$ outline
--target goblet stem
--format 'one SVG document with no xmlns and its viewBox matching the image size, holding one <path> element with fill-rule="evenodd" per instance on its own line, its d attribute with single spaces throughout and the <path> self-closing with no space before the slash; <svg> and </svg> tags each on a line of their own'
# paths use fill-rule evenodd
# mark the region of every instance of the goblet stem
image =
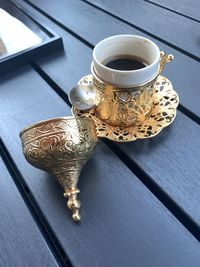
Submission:
<svg viewBox="0 0 200 267">
<path fill-rule="evenodd" d="M 72 210 L 72 219 L 76 222 L 80 221 L 80 219 L 81 219 L 79 210 L 81 205 L 79 200 L 77 198 L 77 193 L 81 192 L 80 191 L 79 189 L 75 188 L 70 188 L 70 189 L 65 191 L 64 196 L 64 197 L 68 197 L 68 201 L 67 204 L 68 208 Z"/>
</svg>

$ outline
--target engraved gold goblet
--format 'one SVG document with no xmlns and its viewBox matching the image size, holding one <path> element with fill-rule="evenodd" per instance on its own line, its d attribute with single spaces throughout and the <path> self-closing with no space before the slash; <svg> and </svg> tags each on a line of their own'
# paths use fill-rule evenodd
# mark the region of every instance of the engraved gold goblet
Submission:
<svg viewBox="0 0 200 267">
<path fill-rule="evenodd" d="M 22 143 L 23 151 L 25 157 L 28 162 L 35 167 L 41 169 L 50 173 L 57 177 L 58 182 L 60 183 L 64 190 L 64 196 L 68 198 L 67 207 L 72 210 L 72 217 L 75 222 L 80 221 L 80 215 L 79 211 L 80 207 L 80 202 L 77 198 L 77 193 L 80 192 L 77 186 L 80 173 L 85 164 L 92 155 L 95 147 L 98 141 L 95 126 L 92 120 L 89 118 L 61 117 L 40 122 L 29 127 L 21 131 L 20 135 Z"/>
</svg>

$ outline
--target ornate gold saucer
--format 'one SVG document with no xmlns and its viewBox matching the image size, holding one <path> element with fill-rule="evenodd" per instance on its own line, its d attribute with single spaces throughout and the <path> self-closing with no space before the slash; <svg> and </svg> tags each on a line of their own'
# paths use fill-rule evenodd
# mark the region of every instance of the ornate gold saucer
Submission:
<svg viewBox="0 0 200 267">
<path fill-rule="evenodd" d="M 119 142 L 126 142 L 133 141 L 137 139 L 151 138 L 158 134 L 164 127 L 166 127 L 172 123 L 176 116 L 176 110 L 179 103 L 179 98 L 177 94 L 173 89 L 171 82 L 165 77 L 160 75 L 157 79 L 154 89 L 153 94 L 153 103 L 151 111 L 149 117 L 139 123 L 134 124 L 134 126 L 124 127 L 114 126 L 107 123 L 99 118 L 97 111 L 95 107 L 85 110 L 80 110 L 74 107 L 72 109 L 73 114 L 77 117 L 90 117 L 94 121 L 96 128 L 98 137 L 108 138 L 108 139 Z M 93 78 L 92 75 L 88 75 L 83 77 L 80 82 L 88 84 L 92 82 Z M 141 109 L 141 117 L 143 116 L 143 112 Z"/>
</svg>

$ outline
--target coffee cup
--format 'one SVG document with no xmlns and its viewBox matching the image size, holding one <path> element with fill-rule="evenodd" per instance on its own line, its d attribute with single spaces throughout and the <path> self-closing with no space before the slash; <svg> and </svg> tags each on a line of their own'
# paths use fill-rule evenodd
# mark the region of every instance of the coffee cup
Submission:
<svg viewBox="0 0 200 267">
<path fill-rule="evenodd" d="M 150 114 L 152 110 L 154 89 L 157 77 L 161 72 L 166 62 L 172 61 L 172 57 L 170 54 L 169 56 L 159 50 L 158 46 L 152 41 L 141 36 L 133 35 L 116 35 L 103 40 L 96 45 L 93 51 L 93 61 L 91 66 L 91 70 L 93 77 L 93 81 L 96 92 L 96 97 L 97 101 L 96 106 L 97 116 L 108 124 L 121 127 L 127 127 L 132 126 L 136 123 L 144 121 Z"/>
<path fill-rule="evenodd" d="M 160 51 L 158 47 L 155 43 L 148 39 L 140 36 L 132 35 L 115 35 L 117 36 L 112 36 L 103 40 L 96 45 L 93 51 L 93 61 L 92 68 L 100 79 L 105 82 L 121 88 L 125 88 L 130 87 L 137 86 L 147 82 L 152 79 L 158 74 L 160 59 Z"/>
<path fill-rule="evenodd" d="M 142 122 L 150 116 L 154 100 L 155 86 L 157 78 L 161 73 L 165 64 L 173 59 L 173 56 L 160 51 L 157 45 L 152 41 L 141 36 L 133 35 L 116 35 L 103 40 L 96 45 L 93 51 L 93 60 L 91 66 L 91 72 L 92 74 L 88 80 L 87 76 L 83 77 L 75 87 L 70 91 L 70 100 L 73 106 L 81 110 L 87 110 L 95 107 L 95 116 L 107 124 L 119 127 L 129 127 Z"/>
</svg>

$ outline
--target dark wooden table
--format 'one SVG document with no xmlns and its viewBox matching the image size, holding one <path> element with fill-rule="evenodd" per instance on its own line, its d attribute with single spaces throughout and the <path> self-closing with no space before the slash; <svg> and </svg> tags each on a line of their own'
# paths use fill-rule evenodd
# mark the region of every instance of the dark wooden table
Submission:
<svg viewBox="0 0 200 267">
<path fill-rule="evenodd" d="M 200 120 L 200 67 L 199 63 L 200 49 L 200 2 L 196 0 L 138 0 L 132 1 L 108 0 L 62 0 L 52 1 L 31 0 L 27 1 L 17 0 L 22 6 L 38 20 L 49 26 L 63 38 L 65 51 L 56 53 L 1 77 L 0 84 L 0 212 L 0 266 L 71 266 L 80 267 L 177 266 L 200 266 Z M 28 164 L 22 154 L 19 131 L 27 125 L 52 117 L 70 115 L 70 109 L 67 94 L 80 78 L 90 72 L 93 46 L 102 39 L 111 35 L 125 33 L 145 36 L 156 42 L 160 48 L 175 55 L 175 61 L 167 66 L 164 75 L 171 80 L 180 97 L 180 103 L 175 122 L 153 139 L 137 141 L 126 144 L 119 144 L 104 140 L 100 141 L 95 156 L 89 161 L 81 175 L 79 186 L 81 190 L 80 199 L 82 203 L 81 213 L 82 219 L 80 224 L 73 223 L 60 187 L 54 178 Z"/>
</svg>

